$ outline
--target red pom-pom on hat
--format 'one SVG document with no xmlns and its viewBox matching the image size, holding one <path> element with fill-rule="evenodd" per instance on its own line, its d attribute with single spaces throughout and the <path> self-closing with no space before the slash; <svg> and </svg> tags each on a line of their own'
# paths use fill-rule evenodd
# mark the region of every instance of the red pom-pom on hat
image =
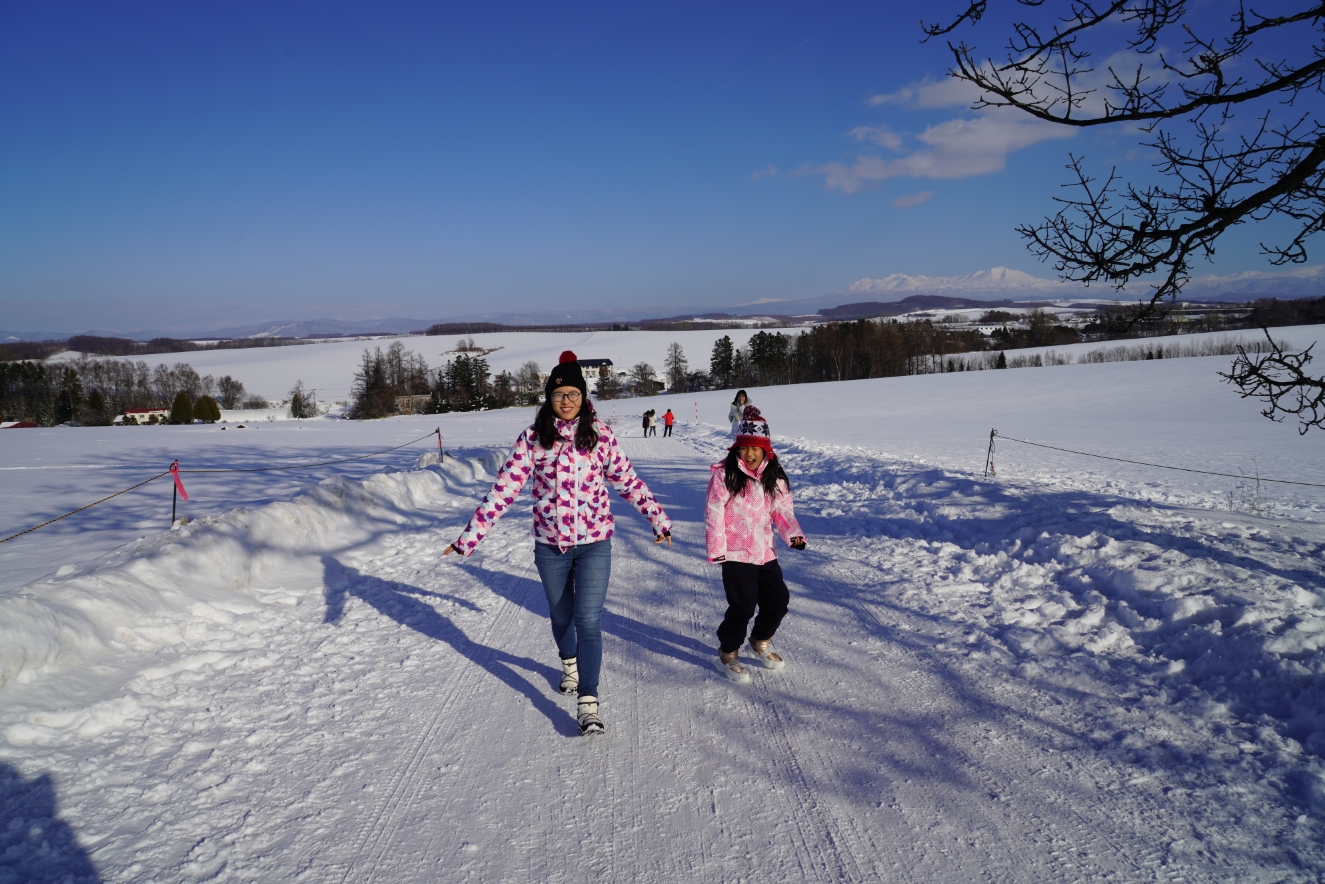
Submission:
<svg viewBox="0 0 1325 884">
<path fill-rule="evenodd" d="M 558 364 L 563 364 L 571 362 L 579 362 L 575 352 L 568 350 L 562 352 L 558 360 Z"/>
</svg>

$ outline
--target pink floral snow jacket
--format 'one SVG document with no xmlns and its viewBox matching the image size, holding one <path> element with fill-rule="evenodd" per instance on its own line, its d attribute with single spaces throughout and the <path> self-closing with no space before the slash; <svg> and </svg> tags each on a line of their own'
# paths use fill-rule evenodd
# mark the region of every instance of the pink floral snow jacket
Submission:
<svg viewBox="0 0 1325 884">
<path fill-rule="evenodd" d="M 771 501 L 758 481 L 748 482 L 740 496 L 732 496 L 725 485 L 725 463 L 720 462 L 711 466 L 711 477 L 707 493 L 705 521 L 708 557 L 710 561 L 723 557 L 728 561 L 761 565 L 775 559 L 774 529 L 788 545 L 792 537 L 804 536 L 794 514 L 792 495 L 786 483 L 779 481 L 778 492 Z M 766 459 L 755 473 L 750 472 L 744 463 L 738 462 L 739 469 L 757 480 L 770 462 Z"/>
<path fill-rule="evenodd" d="M 533 476 L 533 525 L 536 542 L 557 546 L 560 550 L 611 538 L 614 524 L 606 482 L 645 516 L 658 534 L 671 529 L 670 520 L 620 448 L 610 426 L 595 420 L 600 442 L 592 452 L 576 450 L 573 441 L 578 419 L 556 422 L 559 438 L 551 450 L 542 449 L 533 426 L 522 433 L 492 486 L 455 544 L 456 551 L 468 557 L 495 523 L 511 507 L 526 482 Z"/>
</svg>

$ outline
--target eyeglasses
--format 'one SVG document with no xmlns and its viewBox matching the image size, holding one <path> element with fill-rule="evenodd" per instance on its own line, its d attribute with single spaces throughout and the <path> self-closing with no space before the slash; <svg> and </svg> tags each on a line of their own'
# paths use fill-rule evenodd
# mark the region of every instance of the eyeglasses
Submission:
<svg viewBox="0 0 1325 884">
<path fill-rule="evenodd" d="M 577 391 L 567 393 L 554 392 L 551 397 L 553 403 L 558 403 L 563 401 L 578 402 L 582 399 L 582 394 Z"/>
</svg>

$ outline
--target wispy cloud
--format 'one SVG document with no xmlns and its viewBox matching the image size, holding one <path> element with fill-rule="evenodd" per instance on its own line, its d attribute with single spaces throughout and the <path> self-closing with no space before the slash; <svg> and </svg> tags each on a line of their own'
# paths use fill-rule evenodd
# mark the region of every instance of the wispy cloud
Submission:
<svg viewBox="0 0 1325 884">
<path fill-rule="evenodd" d="M 865 102 L 870 106 L 897 105 L 920 109 L 928 109 L 960 106 L 969 107 L 981 96 L 981 91 L 968 82 L 949 77 L 936 81 L 926 78 L 916 83 L 911 84 L 891 93 L 874 95 Z"/>
<path fill-rule="evenodd" d="M 1037 120 L 1013 109 L 986 108 L 929 126 L 914 138 L 920 146 L 907 153 L 907 138 L 887 125 L 859 126 L 847 132 L 846 137 L 884 147 L 898 156 L 862 153 L 852 161 L 829 162 L 812 170 L 825 177 L 825 188 L 851 195 L 889 178 L 903 177 L 944 180 L 991 174 L 1005 169 L 1008 155 L 1042 141 L 1071 137 L 1076 133 L 1069 127 Z M 916 111 L 958 107 L 970 108 L 980 98 L 980 91 L 965 81 L 949 78 L 935 81 L 927 78 L 891 92 L 874 95 L 865 102 L 872 107 L 898 106 Z"/>
<path fill-rule="evenodd" d="M 917 193 L 903 196 L 898 198 L 893 201 L 893 206 L 902 209 L 909 209 L 929 201 L 934 195 L 936 191 L 930 190 L 925 190 Z"/>
<path fill-rule="evenodd" d="M 751 174 L 752 181 L 758 181 L 764 178 L 769 178 L 776 177 L 779 170 L 774 166 L 770 164 L 760 169 L 755 170 Z"/>
<path fill-rule="evenodd" d="M 873 127 L 869 126 L 859 126 L 846 133 L 846 137 L 853 138 L 858 141 L 868 141 L 888 148 L 894 151 L 901 151 L 903 147 L 903 137 L 886 126 Z"/>
<path fill-rule="evenodd" d="M 888 178 L 903 177 L 938 179 L 955 179 L 997 172 L 1005 168 L 1008 154 L 1044 140 L 1071 137 L 1074 131 L 1061 126 L 1003 112 L 990 111 L 974 117 L 949 120 L 927 128 L 917 138 L 925 147 L 900 157 L 885 159 L 876 155 L 859 155 L 852 164 L 833 162 L 817 167 L 816 172 L 825 176 L 825 187 L 850 195 Z"/>
<path fill-rule="evenodd" d="M 1078 116 L 1096 116 L 1105 112 L 1105 101 L 1111 98 L 1116 106 L 1121 100 L 1115 90 L 1115 71 L 1124 81 L 1141 66 L 1145 66 L 1147 86 L 1154 88 L 1176 80 L 1174 72 L 1155 66 L 1153 57 L 1126 50 L 1108 56 L 1090 71 L 1073 75 L 1071 91 L 1080 102 L 1073 113 Z M 983 92 L 968 81 L 947 77 L 936 81 L 927 77 L 893 92 L 876 94 L 865 101 L 871 108 L 893 105 L 916 109 L 934 109 L 950 107 L 971 108 L 980 98 Z M 1028 101 L 1034 92 L 1047 101 L 1061 101 L 1068 90 L 1066 81 L 1060 72 L 1046 71 L 1043 78 L 1036 83 L 1018 84 L 1027 90 L 1021 98 Z M 1054 113 L 1062 113 L 1067 108 L 1061 103 L 1055 107 Z M 992 74 L 992 68 L 987 63 L 982 66 L 985 72 Z"/>
</svg>

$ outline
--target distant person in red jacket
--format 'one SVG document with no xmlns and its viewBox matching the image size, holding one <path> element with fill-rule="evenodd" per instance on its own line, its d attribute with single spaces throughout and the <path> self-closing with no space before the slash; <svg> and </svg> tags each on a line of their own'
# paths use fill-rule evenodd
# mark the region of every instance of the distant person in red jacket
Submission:
<svg viewBox="0 0 1325 884">
<path fill-rule="evenodd" d="M 669 408 L 663 416 L 664 426 L 664 437 L 671 436 L 673 424 L 675 420 L 675 416 Z"/>
</svg>

